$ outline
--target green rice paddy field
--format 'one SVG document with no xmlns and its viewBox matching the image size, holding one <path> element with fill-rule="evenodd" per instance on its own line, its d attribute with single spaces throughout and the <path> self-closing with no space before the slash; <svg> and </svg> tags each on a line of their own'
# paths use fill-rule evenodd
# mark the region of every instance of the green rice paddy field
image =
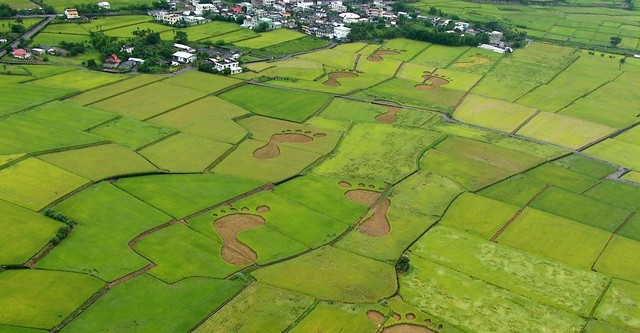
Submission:
<svg viewBox="0 0 640 333">
<path fill-rule="evenodd" d="M 177 75 L 107 74 L 64 65 L 45 66 L 13 65 L 0 75 L 0 226 L 7 237 L 0 258 L 0 332 L 410 332 L 640 332 L 640 155 L 638 58 L 601 55 L 561 46 L 536 42 L 509 55 L 493 54 L 467 47 L 448 47 L 398 38 L 378 44 L 354 43 L 248 67 L 261 83 L 189 70 Z M 528 6 L 526 10 L 547 17 L 543 20 L 529 20 L 524 7 L 448 1 L 434 3 L 446 12 L 519 21 L 529 32 L 589 39 L 619 31 L 624 40 L 638 20 L 613 8 Z M 257 35 L 217 22 L 185 29 L 193 39 L 234 40 L 239 47 L 287 52 L 304 36 L 286 29 Z M 101 19 L 82 25 L 52 25 L 40 36 L 85 36 L 100 26 L 108 33 L 125 36 L 131 29 L 152 25 L 144 15 Z"/>
</svg>

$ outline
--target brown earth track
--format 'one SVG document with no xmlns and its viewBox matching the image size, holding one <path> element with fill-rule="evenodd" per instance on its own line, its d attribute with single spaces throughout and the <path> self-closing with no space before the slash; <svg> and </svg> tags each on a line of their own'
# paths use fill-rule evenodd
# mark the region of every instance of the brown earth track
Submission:
<svg viewBox="0 0 640 333">
<path fill-rule="evenodd" d="M 317 133 L 310 136 L 306 134 L 298 133 L 278 133 L 271 136 L 270 141 L 266 145 L 259 148 L 254 151 L 253 156 L 258 159 L 271 159 L 280 156 L 280 150 L 279 145 L 283 143 L 305 143 L 310 142 L 314 140 L 314 138 L 320 138 L 327 135 L 323 133 Z"/>
<path fill-rule="evenodd" d="M 345 78 L 357 78 L 359 74 L 348 72 L 332 72 L 328 74 L 328 79 L 322 84 L 329 86 L 341 86 L 341 84 L 338 80 L 338 79 Z"/>
<path fill-rule="evenodd" d="M 385 321 L 385 317 L 381 312 L 374 310 L 370 310 L 366 312 L 366 314 L 367 318 L 372 322 L 377 324 L 381 324 Z"/>
<path fill-rule="evenodd" d="M 223 239 L 223 243 L 221 253 L 222 258 L 230 264 L 240 266 L 253 263 L 257 260 L 257 253 L 237 239 L 237 234 L 242 231 L 260 226 L 265 224 L 265 219 L 258 215 L 246 214 L 233 214 L 225 216 L 214 221 L 214 226 Z"/>
<path fill-rule="evenodd" d="M 367 58 L 367 60 L 375 62 L 379 62 L 384 60 L 383 55 L 396 55 L 400 54 L 401 51 L 389 50 L 378 50 L 375 52 Z"/>
<path fill-rule="evenodd" d="M 399 324 L 395 325 L 384 328 L 383 333 L 435 333 L 435 331 L 429 329 L 423 326 L 416 325 L 414 324 Z"/>
<path fill-rule="evenodd" d="M 375 119 L 380 122 L 382 123 L 389 124 L 395 123 L 397 120 L 397 112 L 401 110 L 401 108 L 397 107 L 386 106 L 386 107 L 388 111 L 385 113 L 378 115 Z"/>
</svg>

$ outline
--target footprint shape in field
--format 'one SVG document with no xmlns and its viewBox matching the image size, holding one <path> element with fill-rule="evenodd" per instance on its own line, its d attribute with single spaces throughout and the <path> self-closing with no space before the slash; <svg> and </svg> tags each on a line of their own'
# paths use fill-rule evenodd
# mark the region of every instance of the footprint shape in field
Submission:
<svg viewBox="0 0 640 333">
<path fill-rule="evenodd" d="M 310 131 L 304 131 L 299 129 L 294 131 L 290 130 L 285 130 L 280 133 L 274 134 L 266 145 L 259 148 L 254 151 L 253 156 L 258 159 L 271 159 L 280 156 L 280 150 L 279 145 L 283 143 L 305 143 L 313 141 L 318 138 L 326 137 L 326 134 L 322 133 L 314 133 Z"/>
<path fill-rule="evenodd" d="M 396 122 L 397 120 L 397 112 L 401 110 L 401 109 L 398 104 L 394 102 L 383 101 L 387 104 L 391 104 L 398 105 L 399 106 L 384 105 L 382 106 L 386 107 L 387 110 L 388 111 L 375 117 L 375 119 L 379 122 L 387 124 L 391 124 Z"/>
<path fill-rule="evenodd" d="M 242 266 L 253 263 L 257 260 L 257 254 L 249 247 L 238 240 L 237 235 L 242 231 L 261 226 L 265 224 L 265 219 L 259 215 L 249 213 L 249 208 L 244 207 L 239 211 L 235 208 L 227 208 L 219 210 L 219 214 L 212 215 L 217 218 L 213 223 L 215 229 L 221 236 L 223 240 L 221 256 L 225 261 L 233 265 Z M 258 206 L 255 211 L 258 213 L 267 213 L 271 209 L 267 206 Z M 221 217 L 217 216 L 224 215 Z"/>
<path fill-rule="evenodd" d="M 372 207 L 373 214 L 364 221 L 359 227 L 359 231 L 367 236 L 376 237 L 381 237 L 387 235 L 390 231 L 390 224 L 387 217 L 387 212 L 390 205 L 390 201 L 388 198 L 384 198 Z M 374 185 L 367 186 L 363 183 L 359 183 L 357 189 L 351 189 L 345 193 L 345 197 L 349 200 L 371 206 L 375 203 L 382 193 L 376 191 Z M 342 181 L 338 184 L 345 188 L 352 188 L 353 186 L 348 182 Z"/>
<path fill-rule="evenodd" d="M 323 81 L 323 85 L 332 86 L 341 86 L 341 84 L 338 80 L 338 79 L 347 78 L 357 78 L 359 75 L 355 73 L 342 71 L 338 71 L 340 72 L 332 72 L 328 74 L 328 78 L 324 83 Z"/>
<path fill-rule="evenodd" d="M 436 332 L 422 325 L 431 325 L 431 319 L 425 319 L 424 324 L 420 323 L 416 323 L 408 322 L 391 325 L 383 328 L 380 332 L 385 333 L 434 333 Z M 372 322 L 377 324 L 380 328 L 385 321 L 386 318 L 384 314 L 376 310 L 369 310 L 366 314 L 367 318 Z M 416 319 L 416 315 L 412 313 L 406 313 L 404 317 L 407 321 L 413 321 Z M 394 312 L 391 316 L 392 320 L 398 321 L 402 320 L 402 316 L 398 313 Z M 443 325 L 438 325 L 438 329 L 442 329 Z"/>
</svg>

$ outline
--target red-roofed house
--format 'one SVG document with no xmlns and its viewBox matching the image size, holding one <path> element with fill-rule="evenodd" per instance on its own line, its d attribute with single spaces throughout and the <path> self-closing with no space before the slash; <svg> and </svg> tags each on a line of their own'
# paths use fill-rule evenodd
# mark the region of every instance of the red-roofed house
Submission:
<svg viewBox="0 0 640 333">
<path fill-rule="evenodd" d="M 240 7 L 232 7 L 231 10 L 235 13 L 242 13 L 242 8 Z"/>
<path fill-rule="evenodd" d="M 105 68 L 114 68 L 118 67 L 121 61 L 117 56 L 116 54 L 112 54 L 104 61 L 103 66 Z"/>
<path fill-rule="evenodd" d="M 12 53 L 13 57 L 21 59 L 27 59 L 31 57 L 31 53 L 30 53 L 24 49 L 23 49 L 19 48 L 21 49 L 16 49 L 12 51 Z"/>
</svg>

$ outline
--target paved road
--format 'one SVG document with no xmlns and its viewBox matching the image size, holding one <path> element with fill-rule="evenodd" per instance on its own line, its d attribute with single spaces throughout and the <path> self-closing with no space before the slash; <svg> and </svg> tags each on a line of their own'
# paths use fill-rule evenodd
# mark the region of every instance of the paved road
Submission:
<svg viewBox="0 0 640 333">
<path fill-rule="evenodd" d="M 12 48 L 16 48 L 20 42 L 20 38 L 28 39 L 35 35 L 36 34 L 42 29 L 50 22 L 54 19 L 55 19 L 56 15 L 48 15 L 47 18 L 26 32 L 18 38 L 16 39 L 10 44 Z M 1 52 L 0 50 L 0 58 L 1 58 L 6 54 L 6 50 L 2 50 Z"/>
</svg>

